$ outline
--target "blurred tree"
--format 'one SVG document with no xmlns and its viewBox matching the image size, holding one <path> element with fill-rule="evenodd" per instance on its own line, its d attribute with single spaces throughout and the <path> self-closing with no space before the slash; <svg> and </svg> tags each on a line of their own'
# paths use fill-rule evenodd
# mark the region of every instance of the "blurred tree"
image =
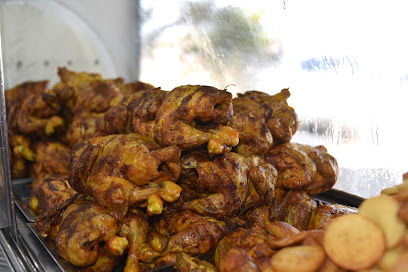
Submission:
<svg viewBox="0 0 408 272">
<path fill-rule="evenodd" d="M 144 37 L 146 47 L 152 49 L 156 46 L 161 34 L 177 27 L 185 33 L 177 42 L 181 48 L 181 61 L 185 64 L 207 70 L 215 82 L 221 86 L 231 84 L 249 86 L 248 81 L 252 79 L 261 68 L 270 66 L 278 62 L 282 54 L 279 43 L 276 39 L 270 37 L 263 29 L 260 20 L 262 16 L 262 11 L 253 14 L 249 14 L 239 7 L 231 6 L 217 7 L 215 0 L 201 0 L 199 1 L 183 1 L 180 6 L 179 19 L 162 26 L 156 29 Z M 150 11 L 146 11 L 144 18 L 149 19 Z"/>
<path fill-rule="evenodd" d="M 206 0 L 204 1 L 187 1 L 181 8 L 181 20 L 185 25 L 189 26 L 189 30 L 185 37 L 183 46 L 185 54 L 189 57 L 194 56 L 198 62 L 208 69 L 218 82 L 226 84 L 233 83 L 239 84 L 253 77 L 258 69 L 272 65 L 280 60 L 282 53 L 279 44 L 277 40 L 268 36 L 264 31 L 260 22 L 262 11 L 255 14 L 247 14 L 240 7 L 229 6 L 217 8 L 214 0 Z M 235 82 L 227 82 L 224 80 L 232 80 Z"/>
</svg>

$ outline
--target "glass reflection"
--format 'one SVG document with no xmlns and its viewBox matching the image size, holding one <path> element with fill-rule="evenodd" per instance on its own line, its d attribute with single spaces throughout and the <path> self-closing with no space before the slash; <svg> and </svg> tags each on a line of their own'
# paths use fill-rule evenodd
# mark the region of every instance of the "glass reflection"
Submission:
<svg viewBox="0 0 408 272">
<path fill-rule="evenodd" d="M 408 100 L 407 84 L 408 80 L 408 40 L 404 38 L 404 26 L 408 24 L 408 18 L 404 14 L 407 4 L 403 1 L 303 1 L 299 0 L 249 1 L 143 1 L 142 8 L 144 22 L 142 26 L 142 42 L 141 79 L 169 90 L 181 84 L 205 84 L 223 88 L 228 86 L 228 90 L 234 94 L 248 90 L 257 90 L 273 94 L 289 86 L 292 95 L 288 103 L 294 107 L 301 120 L 300 128 L 292 141 L 312 145 L 325 145 L 338 160 L 341 169 L 340 176 L 335 188 L 365 197 L 378 194 L 381 189 L 402 182 L 402 172 L 408 171 L 408 150 L 406 139 L 408 127 L 404 125 L 405 105 Z"/>
</svg>

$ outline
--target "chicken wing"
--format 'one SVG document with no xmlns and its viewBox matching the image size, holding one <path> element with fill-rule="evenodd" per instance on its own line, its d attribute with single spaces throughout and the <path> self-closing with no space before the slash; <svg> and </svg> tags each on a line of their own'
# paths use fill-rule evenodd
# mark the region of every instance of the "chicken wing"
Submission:
<svg viewBox="0 0 408 272">
<path fill-rule="evenodd" d="M 358 208 L 340 204 L 321 204 L 317 206 L 312 214 L 308 224 L 307 229 L 319 229 L 323 228 L 330 219 L 346 214 L 358 213 Z"/>
<path fill-rule="evenodd" d="M 29 206 L 37 215 L 59 207 L 61 205 L 66 201 L 75 195 L 76 193 L 71 187 L 68 182 L 68 177 L 48 177 L 40 181 L 41 177 L 38 177 L 33 183 L 32 189 L 30 193 Z"/>
<path fill-rule="evenodd" d="M 310 194 L 318 194 L 330 190 L 334 185 L 337 180 L 338 174 L 338 167 L 337 160 L 327 152 L 326 148 L 322 146 L 313 147 L 306 145 L 295 143 L 287 143 L 273 147 L 267 152 L 264 157 L 266 161 L 275 166 L 279 174 L 277 182 L 277 187 L 286 189 L 303 190 Z"/>
<path fill-rule="evenodd" d="M 155 125 L 155 119 L 158 111 L 164 99 L 168 92 L 163 91 L 159 88 L 152 88 L 154 89 L 142 90 L 137 92 L 123 98 L 119 105 L 111 107 L 106 113 L 105 118 L 105 123 L 106 131 L 111 134 L 118 133 L 138 133 L 154 139 L 153 129 Z"/>
<path fill-rule="evenodd" d="M 239 228 L 230 233 L 221 240 L 218 244 L 215 253 L 215 263 L 219 271 L 229 272 L 238 271 L 242 271 L 259 272 L 265 270 L 269 265 L 270 259 L 276 251 L 273 246 L 274 241 L 278 239 L 271 235 L 261 228 L 255 227 L 248 229 Z"/>
<path fill-rule="evenodd" d="M 181 160 L 182 164 L 182 175 L 180 181 L 190 187 L 190 189 L 197 193 L 192 195 L 195 199 L 184 198 L 185 202 L 182 209 L 190 210 L 200 214 L 214 217 L 220 219 L 226 217 L 231 217 L 250 208 L 271 203 L 274 196 L 274 192 L 277 175 L 276 169 L 270 164 L 264 162 L 262 158 L 258 156 L 247 156 L 232 152 L 214 157 L 209 157 L 207 153 L 200 151 L 184 155 Z"/>
<path fill-rule="evenodd" d="M 70 166 L 71 148 L 68 146 L 59 142 L 53 141 L 37 141 L 32 145 L 32 149 L 35 155 L 35 161 L 32 166 L 30 176 L 34 177 L 49 176 L 68 176 L 70 170 Z"/>
<path fill-rule="evenodd" d="M 35 155 L 35 160 L 31 167 L 30 176 L 35 177 L 35 179 L 31 185 L 32 189 L 30 194 L 29 203 L 30 208 L 37 214 L 44 212 L 57 207 L 76 193 L 71 187 L 68 182 L 68 178 L 70 166 L 70 161 L 71 149 L 70 147 L 59 142 L 51 141 L 38 141 L 33 144 L 33 152 Z"/>
<path fill-rule="evenodd" d="M 167 210 L 160 219 L 154 226 L 156 233 L 155 237 L 160 235 L 161 239 L 149 239 L 149 243 L 141 247 L 140 252 L 140 259 L 147 263 L 154 262 L 157 267 L 175 263 L 178 254 L 182 252 L 195 256 L 209 252 L 214 249 L 218 243 L 229 231 L 228 227 L 224 221 L 217 220 L 211 217 L 200 215 L 190 211 L 186 211 L 178 212 L 174 210 Z"/>
<path fill-rule="evenodd" d="M 10 165 L 11 179 L 16 179 L 25 178 L 30 176 L 30 169 L 33 161 L 35 161 L 35 153 L 32 149 L 32 142 L 30 138 L 23 135 L 19 135 L 15 134 L 11 135 L 9 131 Z"/>
<path fill-rule="evenodd" d="M 49 93 L 46 92 L 42 93 L 29 95 L 23 102 L 17 114 L 17 125 L 20 132 L 25 135 L 37 136 L 38 137 L 55 135 L 64 132 L 66 128 L 63 117 L 59 116 L 61 105 L 57 97 Z"/>
<path fill-rule="evenodd" d="M 28 82 L 18 85 L 13 88 L 6 91 L 5 96 L 7 120 L 8 132 L 8 139 L 10 150 L 10 170 L 12 179 L 17 179 L 29 177 L 29 169 L 31 162 L 35 160 L 34 152 L 31 149 L 32 140 L 30 136 L 23 135 L 19 130 L 17 122 L 17 116 L 23 102 L 28 96 L 46 92 L 48 81 L 39 81 L 37 82 Z"/>
<path fill-rule="evenodd" d="M 83 112 L 82 113 L 74 116 L 70 125 L 69 138 L 70 146 L 74 146 L 76 144 L 96 137 L 103 136 L 107 135 L 105 131 L 105 122 L 104 124 L 105 117 L 105 113 Z"/>
<path fill-rule="evenodd" d="M 146 242 L 148 235 L 149 230 L 149 226 L 148 219 L 146 214 L 137 209 L 130 209 L 121 227 L 120 234 L 121 236 L 126 237 L 129 243 L 129 249 L 127 254 L 127 258 L 126 265 L 124 269 L 125 272 L 134 272 L 141 271 L 139 265 L 139 249 L 142 244 Z"/>
<path fill-rule="evenodd" d="M 23 134 L 19 130 L 17 120 L 17 116 L 22 106 L 24 101 L 29 97 L 38 95 L 46 93 L 47 89 L 48 81 L 47 80 L 43 81 L 36 81 L 26 82 L 18 85 L 11 89 L 5 91 L 6 111 L 7 116 L 8 132 L 9 139 L 12 143 L 13 136 Z"/>
<path fill-rule="evenodd" d="M 233 99 L 233 104 L 234 114 L 231 119 L 230 126 L 238 131 L 240 140 L 238 146 L 235 148 L 236 152 L 249 155 L 253 154 L 262 155 L 270 149 L 274 145 L 289 142 L 296 131 L 298 127 L 298 121 L 297 116 L 293 108 L 288 105 L 287 100 L 290 94 L 288 89 L 284 89 L 279 93 L 272 95 L 257 91 L 249 91 L 242 94 L 238 94 L 238 97 Z"/>
<path fill-rule="evenodd" d="M 108 134 L 105 130 L 105 125 L 104 114 L 113 106 L 117 105 L 124 96 L 121 90 L 130 91 L 134 88 L 125 84 L 121 78 L 115 79 L 103 79 L 101 75 L 82 72 L 74 72 L 64 68 L 59 68 L 58 73 L 61 81 L 55 85 L 52 91 L 59 100 L 63 107 L 61 111 L 63 115 L 69 124 L 68 138 L 72 147 L 78 142 L 87 140 L 94 137 L 103 136 Z"/>
<path fill-rule="evenodd" d="M 269 217 L 270 221 L 282 221 L 287 222 L 299 230 L 306 230 L 313 212 L 317 205 L 317 202 L 313 199 L 304 191 L 289 190 L 280 202 L 274 201 L 270 208 L 269 213 Z"/>
<path fill-rule="evenodd" d="M 232 147 L 238 144 L 238 133 L 227 125 L 233 114 L 232 102 L 232 95 L 226 91 L 207 86 L 191 85 L 186 85 L 175 88 L 165 97 L 159 110 L 156 116 L 154 130 L 154 138 L 160 145 L 164 146 L 177 145 L 183 150 L 200 147 L 208 143 L 207 147 L 208 151 L 211 155 L 224 153 L 230 151 Z"/>
<path fill-rule="evenodd" d="M 56 249 L 59 255 L 74 265 L 81 267 L 86 267 L 95 264 L 102 250 L 99 243 L 108 241 L 109 238 L 114 236 L 120 231 L 120 223 L 109 213 L 109 209 L 101 206 L 94 201 L 84 199 L 80 199 L 68 206 L 63 215 L 57 236 L 55 240 Z"/>
<path fill-rule="evenodd" d="M 26 98 L 30 95 L 34 94 L 43 93 L 46 91 L 48 84 L 48 80 L 44 80 L 42 81 L 30 81 L 17 85 L 13 88 L 6 90 L 5 94 L 5 98 L 6 106 L 7 111 L 16 106 L 20 106 L 22 102 Z"/>
<path fill-rule="evenodd" d="M 180 174 L 180 150 L 176 145 L 162 148 L 150 138 L 137 134 L 121 134 L 95 138 L 88 142 L 76 146 L 72 154 L 69 182 L 76 191 L 96 198 L 100 204 L 111 209 L 114 214 L 120 218 L 125 215 L 130 205 L 145 200 L 149 200 L 150 196 L 156 194 L 166 201 L 175 201 L 179 196 L 181 189 L 172 181 L 177 181 Z M 152 201 L 152 205 L 156 205 L 156 201 Z"/>
</svg>

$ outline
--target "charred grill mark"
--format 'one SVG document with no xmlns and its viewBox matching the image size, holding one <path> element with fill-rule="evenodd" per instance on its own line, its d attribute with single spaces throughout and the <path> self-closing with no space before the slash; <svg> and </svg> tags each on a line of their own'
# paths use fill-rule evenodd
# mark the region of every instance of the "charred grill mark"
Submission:
<svg viewBox="0 0 408 272">
<path fill-rule="evenodd" d="M 89 172 L 87 169 L 91 169 L 92 165 L 96 162 L 96 156 L 92 156 L 98 149 L 94 146 L 88 145 L 84 145 L 78 152 L 80 153 L 78 157 L 72 157 L 71 163 L 73 171 L 69 178 L 69 182 L 73 189 L 80 193 L 89 194 L 90 192 L 85 185 L 88 178 Z"/>
<path fill-rule="evenodd" d="M 47 182 L 48 186 L 50 189 L 51 190 L 55 192 L 60 191 L 58 189 L 54 187 L 53 182 L 48 182 L 48 184 Z"/>
<path fill-rule="evenodd" d="M 197 90 L 194 91 L 194 92 L 184 97 L 181 101 L 179 106 L 176 111 L 180 117 L 180 119 L 188 121 L 186 119 L 186 118 L 191 110 L 189 106 L 190 101 L 192 100 Z"/>
<path fill-rule="evenodd" d="M 120 176 L 125 177 L 126 177 L 129 169 L 129 165 L 125 164 L 124 164 L 120 166 L 119 170 Z"/>
<path fill-rule="evenodd" d="M 157 170 L 160 174 L 166 173 L 170 173 L 171 172 L 169 167 L 167 163 L 168 162 L 162 162 L 158 165 Z"/>
<path fill-rule="evenodd" d="M 223 178 L 217 174 L 216 175 L 216 180 L 217 180 L 216 184 L 220 185 L 220 184 L 224 185 L 221 187 L 226 191 L 227 191 L 230 196 L 232 196 L 232 199 L 237 199 L 237 187 L 235 183 L 234 182 L 234 177 L 230 175 L 232 174 L 239 173 L 239 164 L 238 164 L 233 160 L 229 160 L 225 159 L 220 159 L 214 160 L 214 162 L 217 166 L 219 170 L 220 171 L 224 174 L 223 177 L 227 178 L 229 182 L 222 182 Z"/>
<path fill-rule="evenodd" d="M 83 244 L 82 242 L 82 246 L 86 248 L 90 247 L 90 250 L 93 250 L 93 246 L 94 248 L 97 244 L 98 242 L 99 244 L 100 237 L 96 238 L 98 239 L 91 240 L 86 240 L 86 239 L 88 237 L 85 237 L 85 238 L 86 241 Z"/>
</svg>

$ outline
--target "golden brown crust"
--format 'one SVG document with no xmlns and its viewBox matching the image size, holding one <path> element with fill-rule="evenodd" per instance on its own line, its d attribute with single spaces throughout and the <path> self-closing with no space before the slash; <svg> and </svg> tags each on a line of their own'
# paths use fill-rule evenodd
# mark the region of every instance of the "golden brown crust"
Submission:
<svg viewBox="0 0 408 272">
<path fill-rule="evenodd" d="M 182 150 L 198 147 L 207 143 L 210 139 L 212 134 L 210 130 L 218 128 L 228 123 L 233 113 L 232 104 L 232 95 L 224 90 L 220 90 L 210 86 L 188 85 L 180 86 L 174 89 L 165 97 L 156 117 L 156 123 L 154 129 L 154 138 L 159 144 L 164 146 L 175 145 L 179 146 Z"/>
<path fill-rule="evenodd" d="M 171 181 L 176 181 L 180 174 L 180 151 L 178 147 L 174 146 L 162 148 L 151 139 L 147 137 L 137 134 L 122 134 L 96 138 L 88 142 L 76 146 L 72 154 L 71 167 L 71 171 L 69 181 L 72 187 L 77 191 L 84 194 L 95 197 L 99 203 L 115 211 L 116 215 L 123 218 L 129 206 L 132 193 L 136 187 L 168 180 Z"/>
<path fill-rule="evenodd" d="M 238 95 L 238 97 L 233 99 L 234 114 L 231 119 L 230 126 L 238 131 L 240 138 L 240 143 L 235 149 L 236 152 L 249 155 L 252 154 L 263 155 L 274 145 L 289 142 L 294 134 L 297 130 L 299 121 L 293 108 L 288 105 L 287 100 L 290 94 L 288 89 L 284 89 L 279 93 L 272 95 L 257 91 L 248 91 Z"/>
<path fill-rule="evenodd" d="M 209 157 L 207 153 L 202 152 L 188 153 L 182 157 L 183 173 L 180 182 L 185 184 L 199 194 L 193 199 L 186 199 L 182 209 L 190 210 L 205 215 L 212 216 L 216 218 L 231 217 L 247 209 L 271 203 L 274 196 L 275 182 L 277 173 L 273 166 L 264 162 L 262 158 L 257 156 L 247 156 L 232 152 L 214 157 Z"/>
<path fill-rule="evenodd" d="M 327 153 L 324 147 L 320 146 L 316 148 L 310 146 L 297 143 L 286 143 L 274 147 L 265 154 L 265 160 L 275 166 L 279 173 L 277 184 L 277 187 L 285 189 L 304 190 L 311 194 L 317 194 L 327 191 L 332 188 L 337 180 L 338 174 L 338 166 L 337 161 L 334 157 Z"/>
<path fill-rule="evenodd" d="M 59 230 L 58 234 L 55 240 L 57 250 L 60 256 L 77 266 L 84 267 L 94 264 L 97 260 L 100 254 L 99 242 L 107 240 L 110 237 L 116 234 L 119 230 L 119 226 L 117 220 L 109 214 L 109 210 L 92 201 L 84 200 L 80 200 L 70 205 L 64 213 Z"/>
</svg>

